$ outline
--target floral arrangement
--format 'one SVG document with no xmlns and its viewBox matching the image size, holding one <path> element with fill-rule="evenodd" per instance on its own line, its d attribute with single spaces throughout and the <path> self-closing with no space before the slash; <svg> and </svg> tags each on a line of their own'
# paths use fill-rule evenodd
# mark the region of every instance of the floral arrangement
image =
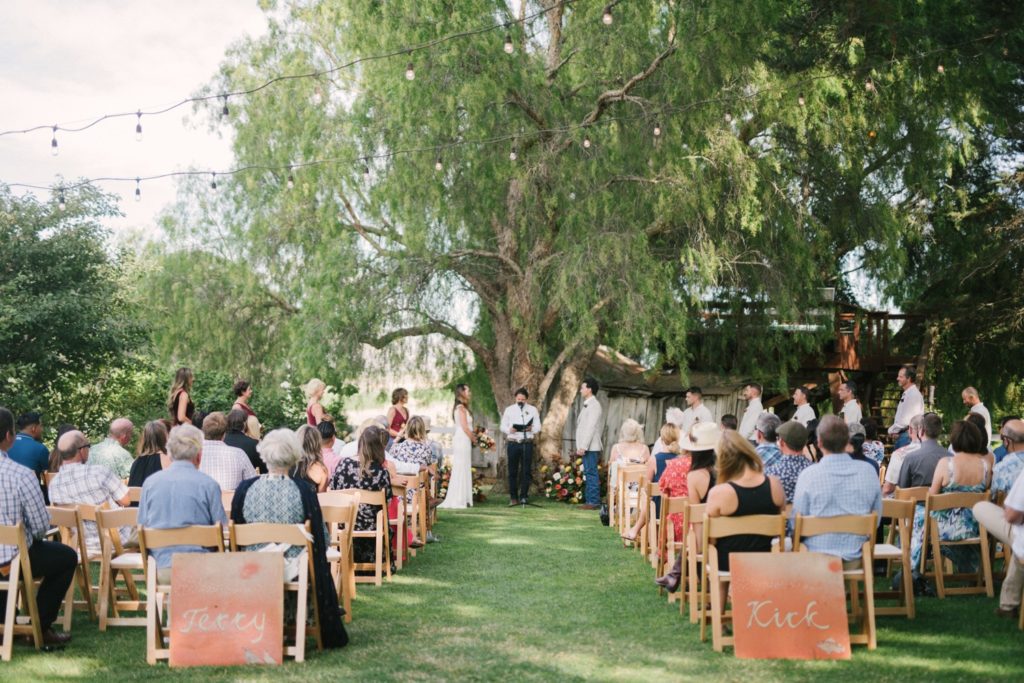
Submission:
<svg viewBox="0 0 1024 683">
<path fill-rule="evenodd" d="M 446 458 L 444 462 L 438 467 L 438 498 L 443 500 L 447 495 L 449 485 L 451 476 L 451 466 L 450 461 Z M 476 468 L 471 468 L 473 483 L 473 498 L 474 502 L 482 502 L 486 501 L 486 497 L 482 491 L 481 485 L 483 481 L 483 474 L 478 472 Z"/>
<path fill-rule="evenodd" d="M 485 428 L 481 426 L 477 426 L 474 431 L 474 444 L 480 451 L 487 452 L 493 451 L 496 445 L 494 439 L 487 434 Z"/>
<path fill-rule="evenodd" d="M 551 462 L 541 465 L 540 470 L 543 480 L 542 488 L 546 497 L 555 500 L 572 504 L 584 503 L 585 477 L 582 457 L 573 456 L 565 463 L 560 456 L 555 456 Z M 603 480 L 602 474 L 603 466 L 599 462 L 598 467 L 599 480 Z"/>
</svg>

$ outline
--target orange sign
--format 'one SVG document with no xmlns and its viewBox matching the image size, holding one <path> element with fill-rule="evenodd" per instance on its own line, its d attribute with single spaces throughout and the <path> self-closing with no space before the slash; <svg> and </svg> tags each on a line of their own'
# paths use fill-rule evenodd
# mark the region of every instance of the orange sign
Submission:
<svg viewBox="0 0 1024 683">
<path fill-rule="evenodd" d="M 237 553 L 178 553 L 173 556 L 170 608 L 169 663 L 172 667 L 215 665 L 281 664 L 283 654 L 283 561 L 280 553 L 241 552 Z"/>
<path fill-rule="evenodd" d="M 741 658 L 788 659 L 850 659 L 850 647 L 842 564 L 839 559 L 828 555 L 801 552 L 797 553 L 739 553 L 730 555 L 732 608 L 736 656 Z"/>
</svg>

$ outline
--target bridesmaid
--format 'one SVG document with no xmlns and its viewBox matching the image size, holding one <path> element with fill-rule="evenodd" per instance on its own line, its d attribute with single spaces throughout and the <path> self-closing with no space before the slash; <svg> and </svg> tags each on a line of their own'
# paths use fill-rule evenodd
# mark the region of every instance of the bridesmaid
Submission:
<svg viewBox="0 0 1024 683">
<path fill-rule="evenodd" d="M 313 378 L 303 387 L 307 398 L 307 406 L 306 410 L 307 424 L 314 427 L 322 421 L 324 416 L 324 409 L 320 402 L 323 395 L 326 389 L 326 385 L 321 379 Z"/>
<path fill-rule="evenodd" d="M 386 416 L 388 426 L 389 440 L 387 448 L 390 450 L 392 444 L 405 438 L 405 428 L 409 418 L 409 414 L 407 406 L 409 399 L 409 394 L 407 390 L 403 388 L 398 388 L 393 391 L 391 399 L 391 405 L 388 410 Z"/>
<path fill-rule="evenodd" d="M 190 393 L 194 378 L 191 368 L 183 367 L 177 371 L 168 396 L 168 407 L 173 427 L 182 424 L 191 424 L 195 411 L 195 406 L 191 398 Z"/>
</svg>

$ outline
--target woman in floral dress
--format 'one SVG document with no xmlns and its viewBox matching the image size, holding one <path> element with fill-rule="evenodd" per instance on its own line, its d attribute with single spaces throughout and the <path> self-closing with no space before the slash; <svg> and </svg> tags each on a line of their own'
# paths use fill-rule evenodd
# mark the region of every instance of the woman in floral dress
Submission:
<svg viewBox="0 0 1024 683">
<path fill-rule="evenodd" d="M 370 491 L 385 491 L 385 500 L 389 503 L 392 496 L 390 475 L 385 465 L 385 455 L 384 444 L 387 438 L 386 432 L 378 427 L 369 427 L 360 435 L 357 458 L 342 458 L 333 475 L 330 488 L 335 490 L 348 489 L 358 489 Z M 355 525 L 355 531 L 366 531 L 375 529 L 377 515 L 382 506 L 366 504 L 359 504 Z M 371 538 L 355 538 L 353 542 L 353 555 L 356 563 L 375 563 L 375 541 Z"/>
</svg>

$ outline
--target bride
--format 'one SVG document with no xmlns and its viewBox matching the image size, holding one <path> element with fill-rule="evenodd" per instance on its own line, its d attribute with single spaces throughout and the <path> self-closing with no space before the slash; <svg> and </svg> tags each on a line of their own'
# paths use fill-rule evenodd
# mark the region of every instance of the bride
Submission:
<svg viewBox="0 0 1024 683">
<path fill-rule="evenodd" d="M 455 400 L 453 412 L 455 427 L 453 438 L 453 452 L 451 464 L 451 474 L 445 499 L 438 507 L 444 509 L 464 509 L 473 505 L 473 485 L 471 467 L 472 444 L 474 439 L 472 421 L 472 416 L 469 410 L 471 391 L 466 384 L 458 384 L 455 390 Z"/>
</svg>

